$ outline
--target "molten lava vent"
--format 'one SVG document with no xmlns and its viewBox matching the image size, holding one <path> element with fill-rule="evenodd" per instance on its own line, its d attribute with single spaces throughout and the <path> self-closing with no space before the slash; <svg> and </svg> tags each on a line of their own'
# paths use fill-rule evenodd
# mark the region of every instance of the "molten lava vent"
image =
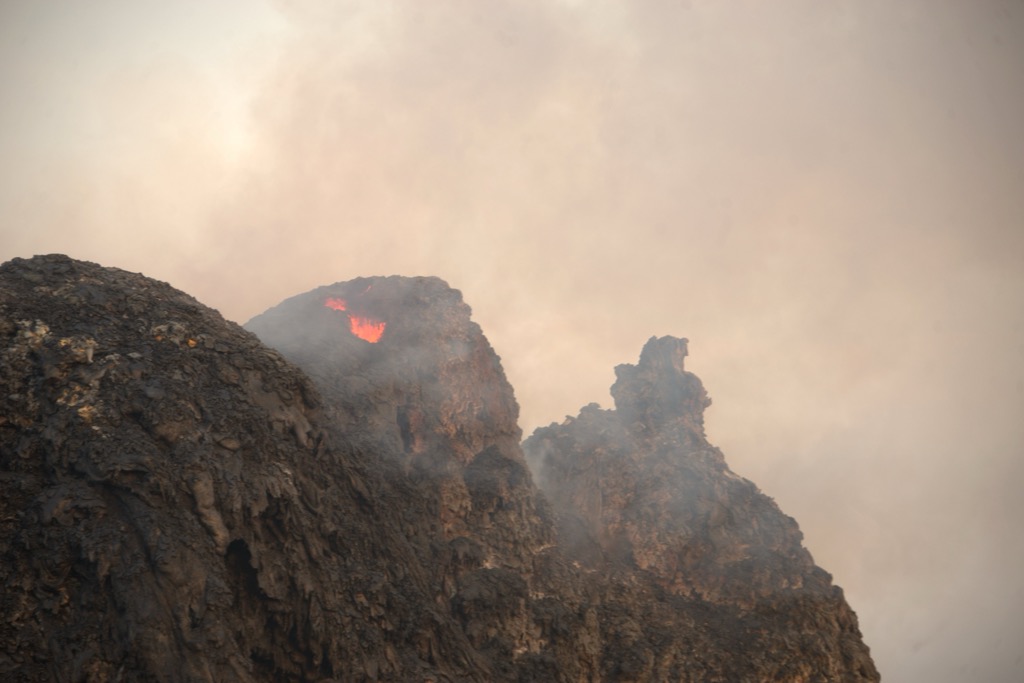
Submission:
<svg viewBox="0 0 1024 683">
<path fill-rule="evenodd" d="M 348 319 L 350 332 L 355 336 L 370 343 L 377 343 L 383 335 L 386 327 L 386 322 L 369 317 L 358 315 L 349 311 L 348 302 L 344 299 L 329 296 L 324 302 L 324 306 L 331 309 L 345 314 Z"/>
</svg>

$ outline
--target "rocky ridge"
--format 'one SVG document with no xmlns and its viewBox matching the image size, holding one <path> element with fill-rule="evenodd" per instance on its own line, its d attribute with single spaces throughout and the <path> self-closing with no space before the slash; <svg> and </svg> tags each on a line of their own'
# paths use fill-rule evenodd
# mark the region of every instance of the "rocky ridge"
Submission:
<svg viewBox="0 0 1024 683">
<path fill-rule="evenodd" d="M 260 339 L 162 282 L 60 256 L 46 256 L 0 265 L 0 577 L 8 587 L 0 601 L 0 674 L 12 680 L 293 681 L 878 681 L 843 594 L 802 548 L 797 527 L 750 483 L 732 474 L 701 430 L 707 397 L 695 376 L 684 371 L 685 340 L 651 340 L 637 365 L 618 367 L 614 411 L 588 407 L 576 419 L 540 430 L 519 448 L 518 408 L 499 362 L 457 291 L 435 278 L 362 278 L 293 297 L 246 324 Z M 535 486 L 530 464 L 536 467 L 547 498 Z"/>
<path fill-rule="evenodd" d="M 742 671 L 738 680 L 875 680 L 878 675 L 862 642 L 856 618 L 828 573 L 816 566 L 803 544 L 799 527 L 751 482 L 730 471 L 721 452 L 705 440 L 703 410 L 711 403 L 699 378 L 684 369 L 688 340 L 673 337 L 651 338 L 642 350 L 638 364 L 615 367 L 616 381 L 611 390 L 616 409 L 606 411 L 593 404 L 584 408 L 577 417 L 537 430 L 523 445 L 544 492 L 554 503 L 563 548 L 583 565 L 596 571 L 633 573 L 643 578 L 652 596 L 664 593 L 683 600 L 683 611 L 711 609 L 722 622 L 733 621 L 722 633 L 744 634 L 732 646 L 732 652 L 753 661 L 770 652 L 775 664 Z M 647 680 L 664 680 L 660 671 L 650 667 Z"/>
</svg>

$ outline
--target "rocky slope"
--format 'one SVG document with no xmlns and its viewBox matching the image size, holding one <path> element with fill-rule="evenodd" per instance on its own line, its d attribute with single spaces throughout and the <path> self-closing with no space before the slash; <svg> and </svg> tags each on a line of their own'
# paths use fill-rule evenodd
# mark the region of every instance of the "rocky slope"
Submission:
<svg viewBox="0 0 1024 683">
<path fill-rule="evenodd" d="M 389 480 L 417 488 L 418 495 L 429 502 L 431 527 L 446 540 L 461 538 L 479 548 L 486 562 L 528 571 L 528 560 L 539 548 L 552 545 L 551 525 L 543 520 L 519 444 L 518 406 L 496 355 L 459 294 L 437 278 L 363 278 L 322 288 L 291 298 L 247 323 L 246 327 L 305 370 L 324 391 L 333 428 L 348 439 L 359 439 Z M 380 331 L 372 343 L 352 332 L 360 320 Z"/>
<path fill-rule="evenodd" d="M 132 274 L 58 257 L 38 257 L 0 267 L 0 336 L 3 340 L 0 427 L 0 571 L 5 590 L 0 601 L 0 675 L 6 680 L 268 681 L 409 679 L 440 674 L 485 681 L 486 668 L 452 616 L 434 601 L 440 586 L 403 530 L 404 517 L 420 510 L 403 510 L 398 492 L 381 481 L 349 444 L 333 442 L 323 425 L 319 392 L 301 372 L 247 332 L 169 286 Z"/>
<path fill-rule="evenodd" d="M 712 650 L 725 650 L 745 661 L 722 680 L 877 680 L 877 674 L 860 637 L 856 617 L 827 573 L 814 565 L 795 521 L 781 512 L 755 485 L 730 471 L 720 451 L 706 442 L 702 412 L 711 403 L 699 379 L 684 368 L 688 340 L 669 337 L 651 338 L 642 350 L 638 365 L 623 364 L 615 368 L 617 380 L 611 390 L 616 409 L 604 411 L 595 405 L 586 406 L 577 417 L 538 430 L 523 445 L 546 494 L 554 502 L 564 551 L 592 570 L 639 578 L 651 594 L 677 600 L 681 612 L 713 615 Z M 647 649 L 655 663 L 662 652 L 686 659 L 676 643 L 659 649 L 656 637 L 649 635 Z M 667 680 L 668 676 L 652 662 L 639 680 Z M 681 680 L 710 680 L 684 675 Z"/>
<path fill-rule="evenodd" d="M 870 681 L 878 678 L 842 594 L 802 548 L 798 528 L 752 485 L 729 472 L 719 452 L 705 442 L 700 422 L 707 399 L 697 379 L 683 370 L 684 340 L 652 340 L 637 366 L 619 367 L 614 412 L 588 407 L 574 420 L 538 431 L 525 445 L 553 505 L 537 490 L 519 442 L 518 409 L 498 359 L 456 291 L 434 278 L 370 278 L 332 285 L 292 298 L 246 324 L 260 339 L 162 282 L 57 255 L 0 265 L 0 580 L 0 674 L 5 680 L 300 681 Z"/>
</svg>

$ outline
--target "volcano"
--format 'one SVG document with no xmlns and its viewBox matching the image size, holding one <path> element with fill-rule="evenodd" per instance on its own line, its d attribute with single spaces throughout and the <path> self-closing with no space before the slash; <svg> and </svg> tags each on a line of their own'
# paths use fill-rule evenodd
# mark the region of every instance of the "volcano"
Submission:
<svg viewBox="0 0 1024 683">
<path fill-rule="evenodd" d="M 286 300 L 240 327 L 171 286 L 131 273 L 52 254 L 0 265 L 0 554 L 0 676 L 23 681 L 877 681 L 879 677 L 842 593 L 802 546 L 798 525 L 748 481 L 735 474 L 703 434 L 703 411 L 710 402 L 699 380 L 683 368 L 688 344 L 679 337 L 651 338 L 636 364 L 617 367 L 613 410 L 588 405 L 574 418 L 538 430 L 523 442 L 516 400 L 496 355 L 459 293 L 437 278 L 375 277 L 331 284 Z"/>
</svg>

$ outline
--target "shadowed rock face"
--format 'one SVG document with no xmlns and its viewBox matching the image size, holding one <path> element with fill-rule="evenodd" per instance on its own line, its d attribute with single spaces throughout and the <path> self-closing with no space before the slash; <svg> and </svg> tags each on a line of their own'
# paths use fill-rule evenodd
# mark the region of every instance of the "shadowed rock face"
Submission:
<svg viewBox="0 0 1024 683">
<path fill-rule="evenodd" d="M 0 677 L 11 680 L 294 681 L 595 681 L 878 680 L 850 609 L 801 546 L 798 528 L 752 485 L 729 472 L 719 452 L 704 441 L 701 414 L 708 400 L 697 378 L 684 371 L 685 339 L 651 340 L 637 366 L 617 367 L 616 411 L 587 407 L 573 422 L 540 430 L 526 443 L 559 515 L 538 492 L 520 446 L 516 402 L 496 356 L 458 293 L 436 278 L 369 278 L 331 285 L 294 297 L 246 324 L 260 339 L 162 282 L 60 256 L 45 256 L 0 265 L 0 595 Z"/>
</svg>

